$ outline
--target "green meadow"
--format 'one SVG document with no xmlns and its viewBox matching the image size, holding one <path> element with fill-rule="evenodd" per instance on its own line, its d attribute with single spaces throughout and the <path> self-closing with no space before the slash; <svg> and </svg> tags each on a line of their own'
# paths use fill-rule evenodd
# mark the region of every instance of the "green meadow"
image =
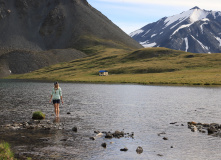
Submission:
<svg viewBox="0 0 221 160">
<path fill-rule="evenodd" d="M 73 82 L 98 83 L 125 83 L 148 84 L 184 85 L 221 85 L 221 53 L 205 54 L 191 53 L 180 51 L 164 48 L 145 48 L 133 51 L 128 49 L 111 48 L 107 48 L 102 45 L 84 49 L 84 52 L 91 56 L 80 59 L 58 64 L 37 70 L 30 73 L 18 75 L 12 75 L 6 78 L 15 79 L 30 79 L 54 81 Z M 107 70 L 110 74 L 107 76 L 99 76 L 99 70 Z"/>
</svg>

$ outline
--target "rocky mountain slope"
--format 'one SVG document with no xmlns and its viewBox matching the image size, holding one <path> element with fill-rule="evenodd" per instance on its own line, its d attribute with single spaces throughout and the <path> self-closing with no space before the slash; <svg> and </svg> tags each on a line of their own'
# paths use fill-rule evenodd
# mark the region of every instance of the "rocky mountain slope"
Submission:
<svg viewBox="0 0 221 160">
<path fill-rule="evenodd" d="M 172 49 L 181 50 L 188 52 L 199 53 L 221 53 L 221 12 L 211 11 L 204 10 L 197 7 L 196 7 L 176 15 L 169 17 L 165 17 L 161 19 L 156 22 L 149 24 L 145 26 L 140 29 L 133 32 L 129 35 L 145 47 L 164 47 Z"/>
<path fill-rule="evenodd" d="M 100 12 L 95 9 L 85 0 L 0 0 L 0 30 L 1 34 L 0 39 L 0 77 L 12 73 L 25 73 L 49 65 L 64 61 L 69 61 L 78 58 L 86 57 L 86 53 L 80 52 L 91 46 L 102 45 L 106 47 L 127 48 L 141 48 L 142 46 L 125 33 Z M 54 54 L 50 53 L 52 49 L 57 49 L 58 54 L 60 53 L 59 58 Z M 69 48 L 73 49 L 66 52 L 64 49 L 69 49 Z M 64 56 L 67 58 L 60 58 Z M 62 51 L 58 51 L 59 48 Z"/>
</svg>

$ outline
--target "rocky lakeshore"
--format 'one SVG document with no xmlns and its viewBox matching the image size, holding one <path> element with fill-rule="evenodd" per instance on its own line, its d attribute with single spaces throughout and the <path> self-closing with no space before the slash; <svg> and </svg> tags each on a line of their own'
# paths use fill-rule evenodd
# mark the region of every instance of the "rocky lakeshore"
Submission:
<svg viewBox="0 0 221 160">
<path fill-rule="evenodd" d="M 56 121 L 56 119 L 52 120 L 53 121 L 47 120 L 35 120 L 31 119 L 31 120 L 23 122 L 13 122 L 9 124 L 0 125 L 1 133 L 5 134 L 10 133 L 17 133 L 20 131 L 24 132 L 29 131 L 33 134 L 40 132 L 54 132 L 59 131 L 64 134 L 57 140 L 66 144 L 75 143 L 72 139 L 74 135 L 80 139 L 84 138 L 89 139 L 87 143 L 92 144 L 97 146 L 97 148 L 102 148 L 108 151 L 108 148 L 114 147 L 114 143 L 121 143 L 121 139 L 125 139 L 132 140 L 136 138 L 134 132 L 129 133 L 123 130 L 109 131 L 98 131 L 100 130 L 89 131 L 86 134 L 81 132 L 81 127 L 74 126 L 71 128 L 66 126 L 66 124 L 62 121 Z M 215 123 L 207 123 L 187 122 L 187 128 L 192 132 L 198 132 L 214 136 L 221 137 L 221 124 Z M 170 135 L 165 132 L 161 132 L 156 135 L 160 136 L 162 141 L 168 141 L 168 148 L 172 149 L 177 147 L 170 143 L 171 137 L 166 137 Z M 24 159 L 28 157 L 32 157 L 34 159 L 39 159 L 38 155 L 29 154 L 25 153 L 15 153 L 16 158 Z M 40 141 L 43 145 L 52 142 L 52 138 L 48 137 L 38 137 L 37 139 L 33 137 L 36 141 Z M 138 154 L 143 154 L 145 151 L 142 146 L 137 145 L 131 152 Z M 126 143 L 124 148 L 119 146 L 118 151 L 121 152 L 127 152 L 132 150 L 128 147 Z M 186 125 L 175 122 L 171 122 L 170 125 L 174 125 L 176 129 L 176 127 L 186 127 Z M 165 155 L 157 153 L 155 154 L 160 157 Z M 23 138 L 26 136 L 22 136 Z"/>
<path fill-rule="evenodd" d="M 82 129 L 75 126 L 71 128 L 73 129 L 67 129 L 64 122 L 57 121 L 57 119 L 52 120 L 54 121 L 46 120 L 35 120 L 31 119 L 31 120 L 23 122 L 18 123 L 13 121 L 9 124 L 1 125 L 1 131 L 3 134 L 8 132 L 12 132 L 16 133 L 16 132 L 21 130 L 25 131 L 26 130 L 33 131 L 32 133 L 36 132 L 47 131 L 60 131 L 58 130 L 65 132 L 68 130 L 72 132 L 73 134 L 62 138 L 61 136 L 60 141 L 61 142 L 70 143 L 69 141 L 73 135 L 74 134 L 80 136 L 82 136 L 80 132 L 79 135 L 78 132 Z M 95 141 L 100 143 L 100 147 L 102 147 L 105 149 L 109 147 L 115 142 L 116 142 L 118 138 L 120 140 L 121 138 L 134 139 L 135 137 L 135 133 L 133 132 L 129 133 L 124 131 L 125 130 L 121 131 L 117 130 L 113 132 L 109 131 L 105 131 L 93 130 L 95 131 L 90 131 L 91 134 L 87 134 L 88 138 L 88 140 Z M 193 132 L 198 132 L 219 137 L 221 137 L 221 124 L 215 123 L 203 123 L 191 122 L 187 122 L 187 127 Z M 167 132 L 162 132 L 157 134 L 158 136 L 162 136 L 162 140 L 168 141 L 171 138 L 166 137 Z M 143 149 L 139 144 L 135 150 L 134 148 L 134 152 L 138 154 L 142 154 L 144 150 Z M 46 138 L 39 138 L 39 140 L 46 142 L 52 140 L 48 137 Z M 171 122 L 170 125 L 179 126 L 185 126 L 184 124 L 180 124 L 180 125 L 176 122 Z M 126 152 L 129 150 L 126 146 L 123 148 L 119 148 L 119 151 Z M 26 156 L 21 154 L 22 155 L 16 156 L 19 158 L 23 158 L 24 160 Z M 171 144 L 170 149 L 175 148 Z M 157 154 L 157 156 L 163 156 L 163 154 Z M 114 139 L 116 140 L 111 141 L 109 140 Z M 15 154 L 18 155 L 18 153 Z"/>
<path fill-rule="evenodd" d="M 187 124 L 189 129 L 193 132 L 197 132 L 206 133 L 209 135 L 218 136 L 216 137 L 221 137 L 221 124 L 215 123 L 203 123 L 195 122 L 191 121 L 193 122 L 188 122 Z"/>
<path fill-rule="evenodd" d="M 66 128 L 68 127 L 64 125 L 66 124 L 64 123 L 59 121 L 59 122 L 54 119 L 54 121 L 46 120 L 35 120 L 31 119 L 31 120 L 23 122 L 16 122 L 12 121 L 12 123 L 3 125 L 0 126 L 0 132 L 3 134 L 13 133 L 14 134 L 18 133 L 19 134 L 22 132 L 29 132 L 33 134 L 32 140 L 30 141 L 36 141 L 43 142 L 42 145 L 46 144 L 47 143 L 53 141 L 51 137 L 41 137 L 36 138 L 34 135 L 35 133 L 44 132 L 46 131 L 47 133 L 52 132 L 60 131 L 64 133 L 65 136 L 61 137 L 59 141 L 65 143 L 72 143 L 72 139 L 73 135 L 81 137 L 81 138 L 85 136 L 80 133 L 81 132 L 80 128 L 74 126 L 71 130 Z M 122 138 L 130 139 L 134 139 L 134 132 L 128 133 L 130 132 L 119 131 L 117 130 L 113 132 L 109 131 L 102 131 L 97 130 L 89 132 L 92 134 L 87 134 L 89 142 L 90 141 L 95 141 L 96 143 L 101 142 L 100 146 L 96 147 L 101 147 L 105 149 L 109 147 L 115 143 Z M 35 155 L 24 153 L 15 153 L 16 158 L 22 159 L 26 159 L 27 157 L 31 157 L 34 159 L 38 159 L 39 157 Z M 136 149 L 135 147 L 133 152 L 139 154 L 143 153 L 143 149 L 140 145 Z M 126 147 L 122 148 L 119 148 L 119 151 L 126 152 L 130 149 Z M 22 136 L 22 138 L 27 138 L 30 136 Z"/>
<path fill-rule="evenodd" d="M 1 128 L 14 130 L 31 129 L 39 129 L 37 130 L 41 129 L 46 130 L 57 129 L 61 130 L 64 129 L 64 123 L 54 123 L 49 120 L 29 120 L 31 121 L 19 122 L 21 123 L 15 122 L 14 122 L 10 124 L 2 125 Z"/>
</svg>

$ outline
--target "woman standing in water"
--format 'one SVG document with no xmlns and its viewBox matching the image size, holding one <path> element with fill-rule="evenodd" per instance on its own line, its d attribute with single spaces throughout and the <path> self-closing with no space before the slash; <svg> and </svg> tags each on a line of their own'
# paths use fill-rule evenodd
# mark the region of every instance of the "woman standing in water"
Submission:
<svg viewBox="0 0 221 160">
<path fill-rule="evenodd" d="M 59 86 L 58 82 L 54 82 L 54 87 L 52 91 L 51 97 L 49 103 L 50 101 L 50 104 L 53 99 L 54 109 L 56 117 L 59 117 L 59 107 L 60 101 L 61 101 L 63 105 L 62 92 L 62 91 L 60 87 Z"/>
</svg>

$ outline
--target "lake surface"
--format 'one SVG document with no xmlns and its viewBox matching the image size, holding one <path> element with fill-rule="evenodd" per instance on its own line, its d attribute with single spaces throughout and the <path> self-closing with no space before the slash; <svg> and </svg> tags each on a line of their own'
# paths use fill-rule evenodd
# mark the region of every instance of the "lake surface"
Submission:
<svg viewBox="0 0 221 160">
<path fill-rule="evenodd" d="M 193 87 L 161 86 L 155 86 L 119 84 L 90 84 L 60 83 L 63 92 L 64 104 L 60 106 L 60 122 L 55 122 L 53 107 L 49 102 L 51 91 L 53 87 L 53 83 L 43 82 L 36 82 L 13 80 L 0 80 L 0 125 L 10 124 L 14 122 L 24 122 L 30 120 L 34 111 L 40 110 L 46 114 L 46 121 L 50 121 L 62 126 L 64 129 L 52 130 L 6 130 L 0 129 L 0 140 L 4 140 L 10 143 L 15 154 L 24 155 L 38 159 L 74 159 L 91 160 L 106 159 L 110 160 L 117 159 L 123 159 L 168 160 L 195 160 L 220 159 L 221 155 L 221 138 L 198 132 L 191 132 L 187 126 L 187 122 L 192 121 L 204 123 L 221 123 L 221 88 L 211 87 Z M 115 132 L 113 131 L 118 130 L 127 133 L 134 133 L 134 137 L 105 139 L 104 137 L 97 137 L 95 141 L 88 138 L 96 135 L 94 130 Z M 136 147 L 141 146 L 144 150 L 142 154 L 136 154 Z M 120 149 L 125 147 L 129 148 L 127 152 L 121 152 Z M 79 132 L 73 132 L 72 127 L 77 126 Z M 102 143 L 107 143 L 107 148 L 100 147 Z M 158 134 L 163 132 L 167 133 L 159 136 Z M 178 122 L 175 124 L 169 124 L 172 122 Z M 162 138 L 167 136 L 168 140 Z"/>
</svg>

